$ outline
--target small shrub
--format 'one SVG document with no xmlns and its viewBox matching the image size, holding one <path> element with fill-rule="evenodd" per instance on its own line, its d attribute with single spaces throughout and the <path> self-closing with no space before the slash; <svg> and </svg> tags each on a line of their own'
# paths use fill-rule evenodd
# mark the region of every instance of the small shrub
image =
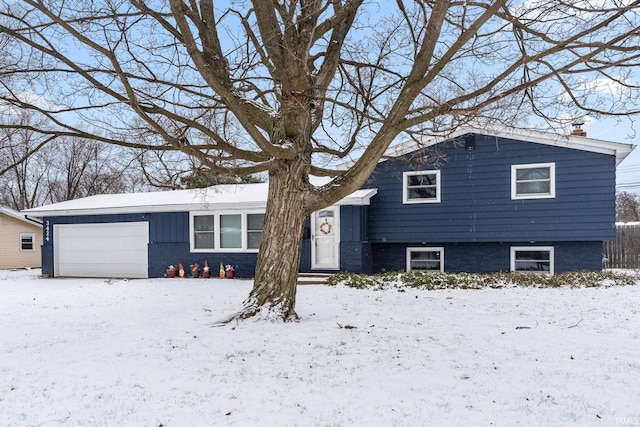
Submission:
<svg viewBox="0 0 640 427">
<path fill-rule="evenodd" d="M 330 277 L 327 282 L 329 285 L 334 286 L 339 284 L 345 286 L 353 288 L 361 289 L 370 288 L 376 287 L 377 283 L 378 283 L 374 276 L 363 275 L 359 274 L 347 273 L 339 273 Z"/>
<path fill-rule="evenodd" d="M 431 273 L 415 271 L 409 272 L 390 272 L 374 275 L 367 275 L 348 273 L 339 273 L 332 276 L 328 279 L 328 284 L 332 286 L 340 285 L 360 289 L 389 289 L 396 288 L 400 291 L 404 292 L 406 288 L 430 290 L 457 289 L 481 289 L 488 288 L 497 289 L 511 287 L 553 288 L 563 286 L 568 286 L 574 288 L 597 287 L 626 286 L 637 284 L 640 277 L 637 272 L 633 274 L 609 271 L 597 272 L 571 272 L 550 276 L 533 273 L 524 273 L 518 272 L 483 274 L 457 273 Z"/>
</svg>

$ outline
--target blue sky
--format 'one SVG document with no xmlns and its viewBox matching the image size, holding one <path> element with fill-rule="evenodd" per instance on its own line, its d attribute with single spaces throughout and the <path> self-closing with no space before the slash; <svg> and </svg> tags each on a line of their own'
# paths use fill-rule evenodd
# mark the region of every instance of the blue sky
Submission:
<svg viewBox="0 0 640 427">
<path fill-rule="evenodd" d="M 634 127 L 630 120 L 626 118 L 620 121 L 609 117 L 608 119 L 596 120 L 591 121 L 583 127 L 589 138 L 600 139 L 608 141 L 625 143 L 638 145 L 639 147 L 632 151 L 622 163 L 617 168 L 617 174 L 616 191 L 621 191 L 632 192 L 640 194 L 640 133 L 636 134 Z"/>
</svg>

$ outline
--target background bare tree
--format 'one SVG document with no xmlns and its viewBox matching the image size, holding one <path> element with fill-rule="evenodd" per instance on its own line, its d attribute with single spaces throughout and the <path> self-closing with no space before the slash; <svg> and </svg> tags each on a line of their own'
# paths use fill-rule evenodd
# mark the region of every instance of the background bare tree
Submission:
<svg viewBox="0 0 640 427">
<path fill-rule="evenodd" d="M 622 192 L 616 193 L 616 221 L 621 222 L 640 222 L 640 197 L 637 193 Z"/>
<path fill-rule="evenodd" d="M 41 205 L 47 198 L 46 181 L 51 161 L 47 154 L 52 150 L 47 144 L 52 138 L 44 136 L 34 129 L 46 126 L 45 119 L 35 117 L 27 111 L 8 112 L 2 118 L 2 122 L 18 123 L 19 127 L 6 127 L 0 130 L 0 204 L 16 209 L 26 209 Z"/>
<path fill-rule="evenodd" d="M 29 110 L 5 111 L 2 122 L 20 123 L 20 127 L 6 126 L 0 130 L 0 204 L 19 210 L 99 194 L 124 192 L 135 190 L 140 178 L 135 176 L 141 172 L 136 168 L 130 168 L 131 164 L 136 165 L 131 154 L 127 157 L 120 147 L 108 146 L 89 140 L 71 137 L 44 136 L 37 129 L 46 128 L 46 120 Z"/>
<path fill-rule="evenodd" d="M 47 203 L 53 203 L 100 194 L 109 194 L 126 192 L 131 189 L 130 181 L 126 178 L 130 164 L 135 164 L 132 160 L 127 163 L 118 152 L 123 152 L 113 147 L 105 146 L 94 141 L 72 137 L 58 139 L 54 144 L 53 158 L 57 161 L 49 169 L 47 188 L 48 192 Z"/>
<path fill-rule="evenodd" d="M 39 130 L 43 136 L 70 136 L 142 150 L 185 153 L 205 167 L 224 175 L 245 176 L 264 171 L 269 174 L 269 194 L 253 289 L 236 319 L 261 313 L 270 318 L 295 319 L 295 293 L 304 220 L 314 211 L 332 204 L 362 186 L 389 146 L 400 138 L 413 138 L 419 143 L 422 134 L 449 132 L 466 122 L 512 124 L 524 115 L 547 125 L 563 125 L 586 112 L 592 115 L 624 115 L 637 112 L 638 92 L 638 1 L 433 1 L 366 2 L 362 0 L 246 0 L 222 2 L 203 0 L 58 2 L 51 0 L 2 1 L 0 27 L 17 59 L 0 72 L 0 100 L 6 104 L 35 111 L 51 123 Z M 25 95 L 35 93 L 56 101 L 56 106 L 42 107 Z M 310 175 L 335 177 L 330 183 L 317 188 L 308 181 Z M 349 170 L 334 169 L 336 162 L 354 160 Z"/>
</svg>

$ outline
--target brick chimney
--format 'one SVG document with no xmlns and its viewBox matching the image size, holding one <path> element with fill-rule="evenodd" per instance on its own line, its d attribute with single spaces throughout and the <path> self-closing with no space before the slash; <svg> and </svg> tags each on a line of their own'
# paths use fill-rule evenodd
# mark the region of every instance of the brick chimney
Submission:
<svg viewBox="0 0 640 427">
<path fill-rule="evenodd" d="M 577 136 L 586 137 L 587 135 L 586 131 L 583 130 L 582 127 L 584 124 L 584 122 L 577 122 L 572 125 L 574 128 L 572 132 L 572 136 Z"/>
</svg>

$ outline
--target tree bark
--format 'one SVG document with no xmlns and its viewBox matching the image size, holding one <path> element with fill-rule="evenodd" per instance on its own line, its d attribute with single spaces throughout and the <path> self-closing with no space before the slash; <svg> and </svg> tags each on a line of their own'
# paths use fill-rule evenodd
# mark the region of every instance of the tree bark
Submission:
<svg viewBox="0 0 640 427">
<path fill-rule="evenodd" d="M 261 319 L 276 321 L 298 321 L 298 316 L 295 310 L 297 283 L 300 261 L 305 220 L 310 214 L 306 206 L 308 193 L 301 185 L 299 172 L 302 166 L 299 162 L 281 161 L 281 166 L 271 171 L 269 181 L 269 196 L 267 202 L 263 232 L 263 238 L 260 245 L 255 273 L 254 286 L 239 312 L 229 318 L 224 322 L 246 319 L 254 316 Z"/>
</svg>

